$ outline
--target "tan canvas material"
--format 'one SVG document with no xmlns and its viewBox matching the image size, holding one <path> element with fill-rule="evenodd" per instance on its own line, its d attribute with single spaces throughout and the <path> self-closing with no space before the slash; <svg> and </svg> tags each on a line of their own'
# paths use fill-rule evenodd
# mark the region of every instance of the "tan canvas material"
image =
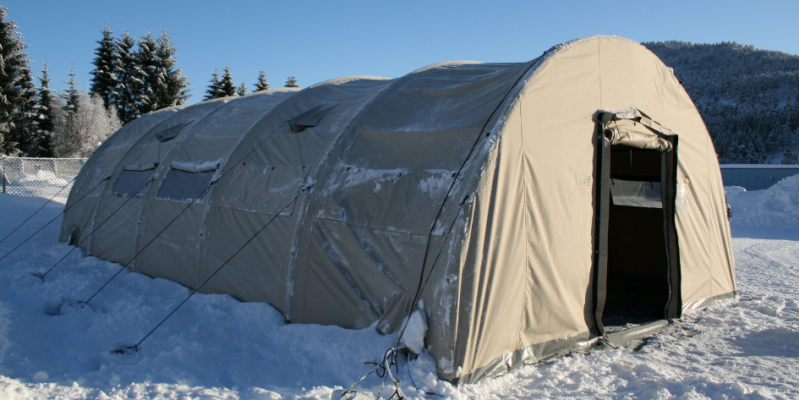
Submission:
<svg viewBox="0 0 799 400">
<path fill-rule="evenodd" d="M 203 292 L 229 294 L 243 301 L 264 301 L 278 308 L 289 322 L 333 324 L 349 328 L 374 327 L 384 333 L 397 332 L 417 298 L 423 298 L 429 326 L 427 341 L 441 378 L 462 383 L 474 382 L 563 353 L 602 332 L 600 320 L 606 290 L 595 252 L 595 234 L 600 226 L 598 161 L 601 140 L 671 153 L 674 187 L 672 197 L 673 233 L 669 242 L 676 297 L 671 314 L 731 295 L 736 291 L 730 234 L 719 167 L 710 137 L 694 105 L 669 68 L 644 47 L 623 38 L 597 36 L 556 46 L 529 63 L 490 64 L 463 62 L 438 63 L 394 80 L 370 77 L 339 78 L 301 90 L 282 89 L 155 112 L 124 126 L 93 154 L 74 185 L 62 227 L 61 241 L 103 226 L 80 246 L 103 258 L 125 264 L 138 252 L 133 268 L 146 274 L 171 279 L 193 288 L 213 275 Z M 600 110 L 623 110 L 610 126 L 596 120 Z M 130 197 L 136 184 L 144 186 L 141 193 Z"/>
</svg>

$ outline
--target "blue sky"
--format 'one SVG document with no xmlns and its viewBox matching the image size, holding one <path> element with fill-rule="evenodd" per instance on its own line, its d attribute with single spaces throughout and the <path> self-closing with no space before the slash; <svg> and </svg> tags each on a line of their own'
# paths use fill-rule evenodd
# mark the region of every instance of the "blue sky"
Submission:
<svg viewBox="0 0 799 400">
<path fill-rule="evenodd" d="M 302 87 L 341 76 L 372 75 L 394 78 L 433 63 L 454 60 L 472 60 L 490 62 L 515 62 L 533 59 L 552 46 L 576 38 L 600 34 L 617 35 L 639 41 L 678 40 L 702 43 L 731 41 L 799 55 L 799 2 L 795 1 L 587 1 L 415 1 L 226 1 L 184 0 L 178 1 L 6 0 L 8 19 L 15 21 L 27 44 L 34 73 L 37 77 L 46 57 L 53 79 L 52 88 L 63 89 L 70 65 L 74 65 L 81 90 L 86 90 L 97 41 L 105 24 L 118 36 L 126 29 L 137 39 L 149 30 L 157 37 L 164 28 L 178 47 L 178 64 L 184 67 L 183 74 L 191 79 L 194 97 L 188 103 L 200 102 L 214 68 L 221 70 L 229 66 L 237 84 L 244 80 L 251 91 L 261 68 L 273 86 L 282 86 L 289 75 L 295 75 Z"/>
</svg>

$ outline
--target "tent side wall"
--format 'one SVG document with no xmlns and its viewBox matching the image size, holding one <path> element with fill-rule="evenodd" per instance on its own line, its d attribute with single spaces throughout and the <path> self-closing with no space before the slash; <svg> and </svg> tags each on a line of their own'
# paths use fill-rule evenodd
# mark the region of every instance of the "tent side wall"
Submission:
<svg viewBox="0 0 799 400">
<path fill-rule="evenodd" d="M 203 241 L 200 271 L 201 277 L 206 278 L 212 274 L 262 227 L 269 224 L 203 288 L 203 292 L 226 293 L 245 301 L 263 301 L 273 305 L 285 315 L 289 315 L 289 305 L 286 299 L 293 278 L 290 273 L 291 258 L 297 255 L 292 249 L 299 229 L 304 229 L 298 223 L 302 218 L 302 208 L 309 194 L 300 188 L 317 180 L 315 172 L 320 162 L 342 131 L 366 103 L 391 83 L 389 79 L 360 77 L 334 80 L 312 87 L 285 101 L 252 129 L 240 146 L 231 155 L 231 162 L 224 170 L 233 170 L 220 179 L 210 201 L 204 229 L 207 233 Z M 312 120 L 317 124 L 293 133 L 287 121 L 309 112 L 319 117 Z"/>
<path fill-rule="evenodd" d="M 214 188 L 211 184 L 212 180 L 230 160 L 230 155 L 253 126 L 275 107 L 298 91 L 257 93 L 239 98 L 226 99 L 225 104 L 207 115 L 202 122 L 183 134 L 184 138 L 172 150 L 157 169 L 156 176 L 144 198 L 136 243 L 137 251 L 142 251 L 136 261 L 136 271 L 150 275 L 170 279 L 192 288 L 196 288 L 200 280 L 199 264 L 201 238 L 204 234 L 204 219 Z"/>
</svg>

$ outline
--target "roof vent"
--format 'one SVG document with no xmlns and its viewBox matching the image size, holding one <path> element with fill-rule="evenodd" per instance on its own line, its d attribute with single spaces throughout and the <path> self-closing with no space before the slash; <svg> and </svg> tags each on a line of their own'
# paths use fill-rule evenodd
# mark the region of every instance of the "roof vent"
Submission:
<svg viewBox="0 0 799 400">
<path fill-rule="evenodd" d="M 325 115 L 326 116 L 335 106 L 324 107 L 326 104 L 322 104 L 304 112 L 297 116 L 288 120 L 287 121 L 292 133 L 298 133 L 307 128 L 317 126 Z"/>
<path fill-rule="evenodd" d="M 166 142 L 173 139 L 179 135 L 186 126 L 193 121 L 189 121 L 163 130 L 155 134 L 155 136 L 161 143 Z"/>
</svg>

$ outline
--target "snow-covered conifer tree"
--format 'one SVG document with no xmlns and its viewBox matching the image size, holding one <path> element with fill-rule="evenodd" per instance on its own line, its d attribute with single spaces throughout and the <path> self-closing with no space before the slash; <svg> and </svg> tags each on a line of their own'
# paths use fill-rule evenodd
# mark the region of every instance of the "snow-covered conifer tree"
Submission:
<svg viewBox="0 0 799 400">
<path fill-rule="evenodd" d="M 136 65 L 135 52 L 136 40 L 130 36 L 128 31 L 125 31 L 122 38 L 117 39 L 117 44 L 118 60 L 115 66 L 115 71 L 117 79 L 117 84 L 116 89 L 113 94 L 113 102 L 116 106 L 120 120 L 124 123 L 130 122 L 138 116 L 136 104 L 137 95 L 136 94 Z"/>
<path fill-rule="evenodd" d="M 63 82 L 69 85 L 60 95 L 64 102 L 64 110 L 68 121 L 72 119 L 77 112 L 79 107 L 78 100 L 80 92 L 77 88 L 78 81 L 75 80 L 76 73 L 74 71 L 74 66 L 71 66 L 69 75 L 70 79 Z"/>
<path fill-rule="evenodd" d="M 260 70 L 255 88 L 255 92 L 266 90 L 268 90 L 270 86 L 267 81 L 265 73 L 263 70 Z"/>
<path fill-rule="evenodd" d="M 11 133 L 16 113 L 18 112 L 25 88 L 23 82 L 23 75 L 28 63 L 27 58 L 28 54 L 23 51 L 28 46 L 23 43 L 20 34 L 16 31 L 17 27 L 14 21 L 6 21 L 7 8 L 0 6 L 0 152 L 11 153 L 16 151 L 15 143 L 5 140 Z"/>
<path fill-rule="evenodd" d="M 38 132 L 38 91 L 34 82 L 30 74 L 29 68 L 24 68 L 22 75 L 21 84 L 23 89 L 19 107 L 14 119 L 14 125 L 12 128 L 13 136 L 17 143 L 17 147 L 23 155 L 30 156 L 38 156 L 38 152 L 36 146 L 36 136 Z"/>
<path fill-rule="evenodd" d="M 285 84 L 284 87 L 297 88 L 299 88 L 299 85 L 297 83 L 296 77 L 292 76 L 289 76 L 287 79 Z"/>
<path fill-rule="evenodd" d="M 219 86 L 220 93 L 220 97 L 232 96 L 236 94 L 236 86 L 230 70 L 229 66 L 226 66 Z"/>
<path fill-rule="evenodd" d="M 134 90 L 136 94 L 136 108 L 138 115 L 142 115 L 158 109 L 158 103 L 157 92 L 159 84 L 159 66 L 157 58 L 158 47 L 158 43 L 148 31 L 138 42 L 138 48 L 135 54 L 136 73 L 134 81 Z"/>
<path fill-rule="evenodd" d="M 216 68 L 212 74 L 212 78 L 209 85 L 207 86 L 206 93 L 204 100 L 209 100 L 218 98 L 223 96 L 220 93 L 220 82 L 218 73 Z"/>
<path fill-rule="evenodd" d="M 158 68 L 158 75 L 156 91 L 157 109 L 184 104 L 187 99 L 191 96 L 189 87 L 190 83 L 187 77 L 181 76 L 182 68 L 175 69 L 177 62 L 177 47 L 170 41 L 171 37 L 167 35 L 166 31 L 162 31 L 156 53 L 156 60 Z"/>
<path fill-rule="evenodd" d="M 244 81 L 242 81 L 236 92 L 238 96 L 245 96 L 247 93 L 247 89 Z"/>
<path fill-rule="evenodd" d="M 39 78 L 40 83 L 38 97 L 37 119 L 38 121 L 38 131 L 35 136 L 35 143 L 37 150 L 36 157 L 53 157 L 52 136 L 54 129 L 54 111 L 56 106 L 53 94 L 55 90 L 49 88 L 49 83 L 53 80 L 47 76 L 49 71 L 46 60 L 42 69 L 42 74 Z"/>
<path fill-rule="evenodd" d="M 100 45 L 95 50 L 95 58 L 93 62 L 95 69 L 90 72 L 93 76 L 91 79 L 90 93 L 99 95 L 102 99 L 106 107 L 113 102 L 113 94 L 117 87 L 116 66 L 119 65 L 119 57 L 116 40 L 111 36 L 112 32 L 107 25 L 102 32 L 102 39 L 96 42 Z"/>
</svg>

